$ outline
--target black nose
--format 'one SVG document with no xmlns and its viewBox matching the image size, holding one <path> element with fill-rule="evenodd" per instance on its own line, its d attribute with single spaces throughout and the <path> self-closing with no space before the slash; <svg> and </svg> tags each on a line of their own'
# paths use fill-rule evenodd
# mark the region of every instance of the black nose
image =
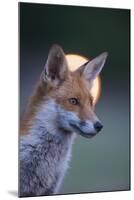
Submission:
<svg viewBox="0 0 134 200">
<path fill-rule="evenodd" d="M 97 121 L 94 125 L 94 127 L 97 132 L 101 131 L 101 130 L 103 127 L 103 125 L 99 122 Z"/>
</svg>

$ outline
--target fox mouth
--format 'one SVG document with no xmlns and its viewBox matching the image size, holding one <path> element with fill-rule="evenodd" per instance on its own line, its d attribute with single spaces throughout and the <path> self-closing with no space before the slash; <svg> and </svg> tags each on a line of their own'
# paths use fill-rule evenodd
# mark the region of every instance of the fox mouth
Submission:
<svg viewBox="0 0 134 200">
<path fill-rule="evenodd" d="M 70 124 L 74 131 L 75 132 L 79 133 L 80 135 L 87 138 L 91 138 L 95 136 L 97 133 L 98 132 L 92 132 L 86 133 L 88 132 L 83 132 L 78 126 L 74 124 Z"/>
</svg>

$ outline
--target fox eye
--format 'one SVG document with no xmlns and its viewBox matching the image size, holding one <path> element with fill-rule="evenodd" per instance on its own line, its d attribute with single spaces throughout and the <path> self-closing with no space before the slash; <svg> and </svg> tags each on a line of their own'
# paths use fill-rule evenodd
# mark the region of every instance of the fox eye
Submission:
<svg viewBox="0 0 134 200">
<path fill-rule="evenodd" d="M 78 105 L 79 103 L 78 99 L 76 98 L 70 98 L 68 99 L 70 103 L 74 105 Z"/>
</svg>

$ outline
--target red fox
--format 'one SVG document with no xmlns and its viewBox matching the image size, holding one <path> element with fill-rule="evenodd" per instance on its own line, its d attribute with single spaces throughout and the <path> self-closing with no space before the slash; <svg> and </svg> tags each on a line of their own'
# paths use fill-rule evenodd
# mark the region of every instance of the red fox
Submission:
<svg viewBox="0 0 134 200">
<path fill-rule="evenodd" d="M 58 193 L 62 181 L 70 160 L 72 144 L 77 135 L 81 135 L 87 138 L 92 138 L 101 130 L 103 126 L 94 111 L 93 97 L 91 95 L 91 90 L 93 81 L 100 73 L 105 63 L 108 53 L 104 52 L 97 57 L 79 67 L 78 69 L 72 72 L 69 69 L 66 57 L 61 47 L 57 45 L 53 45 L 49 53 L 47 61 L 41 75 L 40 79 L 30 100 L 23 120 L 21 132 L 19 149 L 20 167 L 20 175 L 19 196 L 28 196 L 49 195 Z"/>
</svg>

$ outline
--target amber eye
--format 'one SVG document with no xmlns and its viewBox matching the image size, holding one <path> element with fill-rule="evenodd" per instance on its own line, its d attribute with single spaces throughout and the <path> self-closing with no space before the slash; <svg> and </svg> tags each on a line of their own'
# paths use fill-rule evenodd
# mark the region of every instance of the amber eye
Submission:
<svg viewBox="0 0 134 200">
<path fill-rule="evenodd" d="M 70 98 L 68 99 L 71 104 L 74 105 L 78 105 L 79 103 L 78 99 L 74 98 Z"/>
</svg>

